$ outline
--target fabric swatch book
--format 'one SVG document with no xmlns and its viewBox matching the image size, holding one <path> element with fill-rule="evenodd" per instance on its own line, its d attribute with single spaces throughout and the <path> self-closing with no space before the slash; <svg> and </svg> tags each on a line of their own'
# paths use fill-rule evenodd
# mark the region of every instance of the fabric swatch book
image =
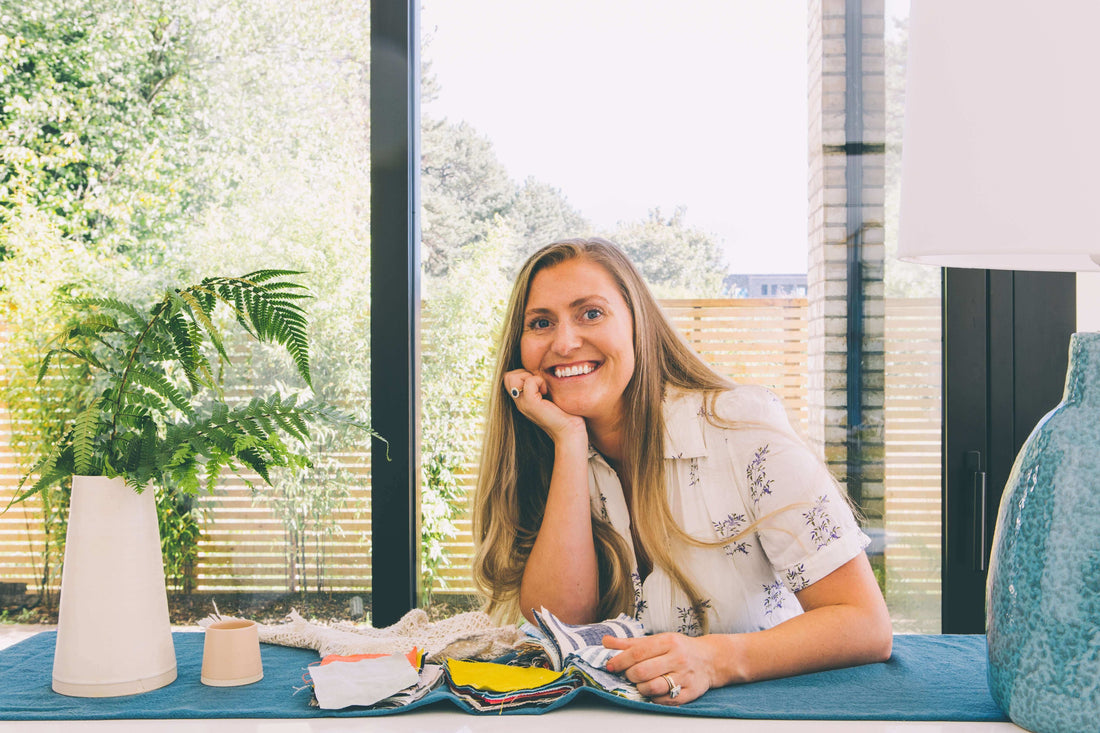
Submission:
<svg viewBox="0 0 1100 733">
<path fill-rule="evenodd" d="M 625 615 L 594 624 L 572 625 L 564 623 L 543 608 L 533 612 L 537 625 L 528 627 L 529 636 L 517 644 L 514 653 L 497 662 L 447 659 L 441 667 L 424 663 L 424 654 L 414 649 L 406 655 L 369 654 L 343 657 L 331 655 L 309 669 L 316 704 L 325 709 L 341 709 L 347 707 L 400 707 L 419 699 L 441 684 L 473 709 L 481 711 L 544 707 L 576 688 L 588 686 L 636 701 L 646 700 L 626 677 L 606 671 L 606 662 L 619 652 L 602 647 L 602 638 L 607 635 L 623 638 L 644 636 L 643 624 Z"/>
<path fill-rule="evenodd" d="M 606 671 L 606 662 L 618 652 L 603 647 L 603 636 L 626 638 L 644 636 L 644 628 L 640 622 L 624 614 L 598 623 L 579 625 L 565 624 L 543 607 L 533 612 L 538 627 L 528 629 L 533 635 L 517 644 L 515 657 L 504 663 L 448 660 L 445 665 L 447 683 L 452 692 L 477 710 L 500 710 L 548 705 L 575 688 L 585 686 L 596 688 L 635 701 L 647 700 L 626 677 Z"/>
</svg>

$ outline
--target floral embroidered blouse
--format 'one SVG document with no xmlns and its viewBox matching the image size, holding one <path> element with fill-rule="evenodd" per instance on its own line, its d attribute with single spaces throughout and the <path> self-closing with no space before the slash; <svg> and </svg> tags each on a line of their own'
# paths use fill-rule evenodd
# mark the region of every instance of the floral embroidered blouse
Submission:
<svg viewBox="0 0 1100 733">
<path fill-rule="evenodd" d="M 711 633 L 748 632 L 772 627 L 803 612 L 794 593 L 821 579 L 862 552 L 869 542 L 823 464 L 793 432 L 779 399 L 766 388 L 744 385 L 720 394 L 713 403 L 714 415 L 707 412 L 710 402 L 700 393 L 671 392 L 665 399 L 665 467 L 669 504 L 674 518 L 686 532 L 706 540 L 733 538 L 727 545 L 682 550 L 683 567 L 702 596 Z M 663 570 L 655 567 L 643 583 L 634 564 L 635 615 L 650 633 L 676 631 L 695 636 L 702 631 L 689 602 Z M 633 552 L 630 521 L 618 476 L 599 453 L 590 449 L 588 466 L 590 494 L 595 512 L 611 523 Z M 760 519 L 756 529 L 738 538 L 738 532 Z"/>
</svg>

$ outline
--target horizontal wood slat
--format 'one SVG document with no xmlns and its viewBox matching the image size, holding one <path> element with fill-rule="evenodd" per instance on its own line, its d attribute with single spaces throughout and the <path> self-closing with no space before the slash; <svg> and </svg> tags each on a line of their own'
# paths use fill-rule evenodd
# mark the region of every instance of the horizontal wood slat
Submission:
<svg viewBox="0 0 1100 733">
<path fill-rule="evenodd" d="M 885 301 L 884 375 L 885 531 L 893 544 L 887 544 L 888 593 L 938 594 L 939 542 L 940 512 L 940 305 L 937 299 L 908 299 Z M 808 417 L 807 301 L 798 299 L 685 300 L 662 300 L 662 305 L 676 327 L 715 369 L 736 381 L 769 386 L 785 401 L 793 423 L 805 433 Z M 226 477 L 215 496 L 202 496 L 198 502 L 204 519 L 197 569 L 198 591 L 287 591 L 290 536 L 263 489 L 255 497 L 238 477 Z M 336 455 L 343 467 L 359 479 L 331 518 L 338 531 L 327 536 L 306 535 L 295 571 L 299 584 L 316 587 L 318 566 L 322 568 L 324 589 L 335 591 L 367 591 L 370 584 L 370 445 L 364 444 L 364 451 Z M 34 583 L 45 538 L 38 514 L 38 504 L 33 500 L 0 516 L 0 581 Z M 455 524 L 459 534 L 443 543 L 450 562 L 440 570 L 447 592 L 471 592 L 469 570 L 473 549 L 469 515 L 463 514 Z M 12 431 L 21 429 L 6 412 L 0 412 L 0 506 L 7 505 L 22 470 L 10 447 Z M 477 468 L 471 463 L 457 477 L 471 493 Z M 423 348 L 431 353 L 430 318 L 425 318 Z M 463 448 L 474 457 L 480 437 L 473 435 Z"/>
</svg>

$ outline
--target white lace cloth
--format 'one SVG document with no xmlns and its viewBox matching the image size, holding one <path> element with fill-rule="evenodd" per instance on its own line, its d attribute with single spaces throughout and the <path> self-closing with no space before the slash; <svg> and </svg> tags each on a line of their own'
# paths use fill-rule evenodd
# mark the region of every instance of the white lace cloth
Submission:
<svg viewBox="0 0 1100 733">
<path fill-rule="evenodd" d="M 428 662 L 441 663 L 445 658 L 486 660 L 496 658 L 509 651 L 526 636 L 515 626 L 494 626 L 489 617 L 481 612 L 469 612 L 433 622 L 422 609 L 413 609 L 391 626 L 380 629 L 348 622 L 335 622 L 328 625 L 308 621 L 292 610 L 283 624 L 258 624 L 259 640 L 265 643 L 317 650 L 322 657 L 332 654 L 345 655 L 376 653 L 386 654 L 405 653 L 414 646 L 425 651 Z M 213 617 L 200 623 L 204 627 L 218 618 Z"/>
</svg>

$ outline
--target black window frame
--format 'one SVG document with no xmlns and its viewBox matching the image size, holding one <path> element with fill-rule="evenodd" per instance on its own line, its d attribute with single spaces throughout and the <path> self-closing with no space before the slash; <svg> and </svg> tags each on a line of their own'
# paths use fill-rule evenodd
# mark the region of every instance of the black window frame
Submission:
<svg viewBox="0 0 1100 733">
<path fill-rule="evenodd" d="M 420 523 L 419 486 L 420 244 L 420 64 L 419 3 L 414 0 L 371 0 L 370 156 L 371 400 L 371 426 L 384 440 L 372 440 L 371 481 L 371 570 L 372 622 L 377 628 L 395 623 L 405 612 L 418 606 Z"/>
<path fill-rule="evenodd" d="M 1073 274 L 945 269 L 943 285 L 943 633 L 984 633 L 985 558 L 991 543 L 1000 495 L 1018 448 L 1040 417 L 1058 403 L 1063 388 L 1069 341 L 1076 319 L 1076 288 Z M 371 340 L 371 418 L 374 429 L 386 440 L 372 442 L 371 557 L 373 624 L 388 625 L 419 604 L 419 476 L 420 212 L 419 4 L 413 0 L 371 0 Z M 985 503 L 975 502 L 975 489 L 985 474 Z"/>
</svg>

